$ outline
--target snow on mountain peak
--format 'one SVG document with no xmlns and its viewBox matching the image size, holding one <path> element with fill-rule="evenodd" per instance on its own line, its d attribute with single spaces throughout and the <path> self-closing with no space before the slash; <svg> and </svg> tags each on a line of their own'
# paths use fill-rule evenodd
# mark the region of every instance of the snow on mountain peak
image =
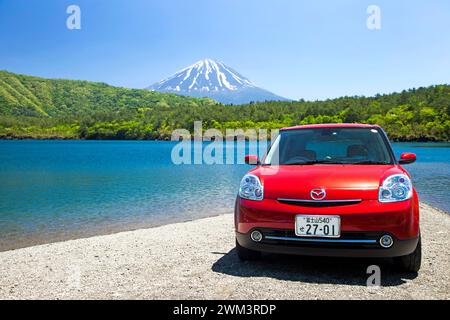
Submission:
<svg viewBox="0 0 450 320">
<path fill-rule="evenodd" d="M 251 81 L 223 63 L 212 59 L 203 59 L 177 72 L 173 75 L 147 88 L 154 91 L 177 94 L 196 97 L 209 97 L 225 104 L 231 103 L 236 104 L 247 103 L 253 101 L 280 100 L 288 100 L 256 86 Z"/>
<path fill-rule="evenodd" d="M 230 90 L 232 91 L 241 89 L 245 87 L 254 87 L 250 80 L 249 80 L 221 62 L 211 59 L 203 59 L 179 71 L 170 77 L 159 82 L 148 88 L 157 91 L 171 91 L 178 92 L 225 91 Z"/>
</svg>

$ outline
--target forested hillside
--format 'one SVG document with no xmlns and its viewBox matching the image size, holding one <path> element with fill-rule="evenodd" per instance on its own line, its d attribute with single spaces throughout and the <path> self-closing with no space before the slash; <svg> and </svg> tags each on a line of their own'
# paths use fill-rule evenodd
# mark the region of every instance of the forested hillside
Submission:
<svg viewBox="0 0 450 320">
<path fill-rule="evenodd" d="M 236 106 L 230 105 L 224 106 L 210 99 L 198 99 L 154 92 L 146 90 L 113 87 L 106 84 L 83 81 L 45 79 L 0 71 L 0 138 L 63 138 L 86 139 L 168 139 L 173 129 L 182 128 L 192 130 L 194 121 L 203 120 L 203 128 L 216 128 L 222 130 L 229 128 L 265 128 L 269 129 L 301 124 L 336 122 L 350 122 L 373 123 L 381 125 L 393 140 L 429 140 L 450 141 L 450 85 L 438 85 L 371 97 L 345 97 L 321 101 L 265 102 Z"/>
</svg>

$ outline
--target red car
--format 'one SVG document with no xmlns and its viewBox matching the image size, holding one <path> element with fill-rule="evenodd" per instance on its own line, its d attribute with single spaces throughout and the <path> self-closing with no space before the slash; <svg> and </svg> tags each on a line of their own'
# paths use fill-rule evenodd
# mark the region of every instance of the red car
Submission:
<svg viewBox="0 0 450 320">
<path fill-rule="evenodd" d="M 260 257 L 261 252 L 323 256 L 360 257 L 392 257 L 399 266 L 406 271 L 417 272 L 421 264 L 421 245 L 419 223 L 419 202 L 409 174 L 401 165 L 414 162 L 417 157 L 412 153 L 403 153 L 399 160 L 396 159 L 386 134 L 379 126 L 360 124 L 322 124 L 283 128 L 263 159 L 259 161 L 257 156 L 246 156 L 246 162 L 257 166 L 245 175 L 241 182 L 235 208 L 236 252 L 241 260 L 251 260 Z"/>
</svg>

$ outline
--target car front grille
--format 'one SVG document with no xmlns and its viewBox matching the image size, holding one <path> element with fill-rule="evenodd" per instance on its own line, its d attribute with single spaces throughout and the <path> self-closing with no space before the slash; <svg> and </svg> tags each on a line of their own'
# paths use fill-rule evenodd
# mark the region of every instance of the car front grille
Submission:
<svg viewBox="0 0 450 320">
<path fill-rule="evenodd" d="M 292 205 L 308 207 L 323 207 L 342 206 L 351 205 L 360 203 L 363 199 L 356 199 L 334 200 L 312 200 L 298 199 L 294 199 L 278 198 L 277 201 L 284 204 L 288 204 Z"/>
</svg>

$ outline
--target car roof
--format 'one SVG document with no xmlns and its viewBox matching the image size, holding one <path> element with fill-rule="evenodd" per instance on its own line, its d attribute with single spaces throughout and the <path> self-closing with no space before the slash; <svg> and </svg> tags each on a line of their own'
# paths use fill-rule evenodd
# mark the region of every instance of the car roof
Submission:
<svg viewBox="0 0 450 320">
<path fill-rule="evenodd" d="M 281 128 L 280 131 L 289 130 L 307 129 L 322 128 L 381 128 L 377 125 L 368 124 L 348 123 L 329 123 L 327 124 L 318 124 L 302 125 L 287 127 Z"/>
</svg>

